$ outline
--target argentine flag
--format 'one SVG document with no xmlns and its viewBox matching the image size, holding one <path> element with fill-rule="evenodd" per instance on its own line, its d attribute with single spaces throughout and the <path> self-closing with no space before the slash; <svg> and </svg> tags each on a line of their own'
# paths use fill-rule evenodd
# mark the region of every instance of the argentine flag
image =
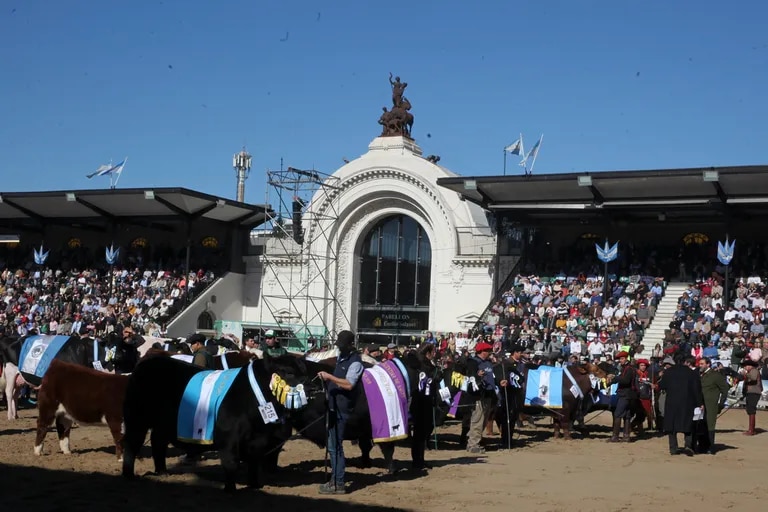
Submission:
<svg viewBox="0 0 768 512">
<path fill-rule="evenodd" d="M 119 163 L 115 165 L 102 165 L 94 172 L 88 175 L 87 174 L 87 178 L 92 178 L 96 176 L 101 176 L 111 174 L 119 174 L 122 170 L 125 164 L 125 159 Z"/>
</svg>

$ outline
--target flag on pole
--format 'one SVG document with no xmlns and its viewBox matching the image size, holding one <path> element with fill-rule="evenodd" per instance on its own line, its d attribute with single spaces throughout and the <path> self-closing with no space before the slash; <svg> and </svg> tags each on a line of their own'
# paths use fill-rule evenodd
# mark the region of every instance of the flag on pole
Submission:
<svg viewBox="0 0 768 512">
<path fill-rule="evenodd" d="M 521 155 L 524 153 L 522 137 L 521 137 L 505 148 L 505 151 L 511 154 L 517 155 Z"/>
<path fill-rule="evenodd" d="M 88 175 L 87 174 L 87 178 L 92 178 L 96 176 L 101 176 L 115 174 L 119 174 L 122 170 L 125 164 L 125 159 L 119 163 L 115 165 L 102 165 L 94 172 Z"/>
<path fill-rule="evenodd" d="M 528 154 L 526 155 L 525 160 L 527 160 L 532 157 L 535 159 L 538 153 L 539 149 L 543 136 L 535 143 L 535 144 Z"/>
</svg>

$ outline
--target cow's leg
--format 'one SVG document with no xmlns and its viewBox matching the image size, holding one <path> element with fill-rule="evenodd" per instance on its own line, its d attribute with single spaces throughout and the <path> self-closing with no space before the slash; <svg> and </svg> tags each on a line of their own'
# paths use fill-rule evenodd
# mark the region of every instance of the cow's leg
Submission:
<svg viewBox="0 0 768 512">
<path fill-rule="evenodd" d="M 17 404 L 17 400 L 20 389 L 17 385 L 16 381 L 18 374 L 18 368 L 11 363 L 6 363 L 4 367 L 4 372 L 6 379 L 5 393 L 7 404 L 7 414 L 8 420 L 13 420 L 18 419 Z"/>
<path fill-rule="evenodd" d="M 395 471 L 394 455 L 395 447 L 393 442 L 386 442 L 378 444 L 380 447 L 385 460 L 385 464 L 389 473 L 394 475 Z"/>
<path fill-rule="evenodd" d="M 238 451 L 231 448 L 233 447 L 228 447 L 225 449 L 220 450 L 220 457 L 222 468 L 224 472 L 225 485 L 224 490 L 228 492 L 236 492 L 236 479 L 239 462 Z M 252 477 L 251 466 L 254 467 L 253 472 L 256 476 L 256 481 L 258 484 L 258 458 L 254 456 L 253 464 L 249 463 L 249 479 Z"/>
<path fill-rule="evenodd" d="M 567 440 L 572 440 L 571 433 L 572 422 L 569 418 L 565 417 L 567 418 L 563 418 L 563 431 L 564 439 Z"/>
<path fill-rule="evenodd" d="M 36 434 L 34 449 L 34 453 L 38 456 L 42 454 L 43 445 L 47 432 L 49 426 L 53 423 L 56 418 L 56 412 L 58 404 L 52 400 L 51 401 L 42 389 L 41 391 L 38 403 L 38 414 Z"/>
<path fill-rule="evenodd" d="M 560 431 L 561 425 L 560 418 L 558 417 L 553 417 L 553 430 L 554 438 L 556 439 L 560 438 Z"/>
<path fill-rule="evenodd" d="M 109 428 L 115 444 L 116 454 L 118 461 L 122 461 L 123 457 L 123 443 L 122 422 L 122 418 L 118 417 L 119 418 L 108 418 L 107 423 Z"/>
<path fill-rule="evenodd" d="M 370 468 L 372 464 L 370 453 L 373 448 L 373 441 L 369 438 L 359 438 L 358 441 L 358 446 L 361 451 L 361 457 L 360 468 Z"/>
<path fill-rule="evenodd" d="M 153 460 L 154 464 L 155 474 L 160 475 L 168 474 L 166 462 L 167 450 L 169 442 L 168 438 L 161 434 L 159 430 L 153 429 L 150 436 L 150 440 Z"/>
<path fill-rule="evenodd" d="M 56 414 L 56 427 L 61 451 L 65 454 L 71 454 L 70 447 L 70 435 L 72 426 L 74 422 L 72 418 L 67 414 L 63 407 L 60 404 Z"/>
<path fill-rule="evenodd" d="M 123 441 L 123 445 L 124 449 L 123 458 L 122 477 L 131 479 L 135 477 L 134 469 L 136 456 L 137 456 L 143 444 L 149 428 L 141 426 L 126 426 Z"/>
</svg>

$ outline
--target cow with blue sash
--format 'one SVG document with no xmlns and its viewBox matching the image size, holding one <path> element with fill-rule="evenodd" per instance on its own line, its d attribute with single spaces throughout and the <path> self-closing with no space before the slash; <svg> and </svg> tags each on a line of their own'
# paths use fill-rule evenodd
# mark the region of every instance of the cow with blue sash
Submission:
<svg viewBox="0 0 768 512">
<path fill-rule="evenodd" d="M 0 355 L 6 380 L 6 394 L 8 406 L 8 420 L 18 419 L 17 406 L 17 398 L 19 389 L 25 383 L 35 387 L 39 386 L 51 362 L 55 359 L 84 366 L 90 366 L 93 360 L 91 348 L 77 336 L 61 335 L 45 335 L 34 334 L 18 338 L 7 337 L 0 340 Z"/>
<path fill-rule="evenodd" d="M 515 420 L 520 413 L 532 415 L 547 415 L 553 417 L 554 437 L 559 438 L 562 434 L 565 439 L 571 439 L 571 426 L 581 412 L 584 401 L 591 401 L 596 393 L 595 385 L 596 379 L 606 378 L 607 374 L 594 364 L 589 363 L 575 364 L 562 368 L 547 366 L 526 365 L 522 368 L 513 361 L 507 360 L 494 368 L 497 373 L 501 367 L 507 378 L 501 382 L 500 390 L 507 400 L 500 402 L 502 412 L 496 417 L 504 437 L 512 435 Z"/>
<path fill-rule="evenodd" d="M 166 459 L 168 445 L 172 444 L 190 454 L 213 450 L 218 450 L 225 477 L 225 490 L 234 491 L 239 462 L 244 461 L 248 464 L 247 482 L 250 487 L 260 487 L 260 467 L 265 456 L 275 453 L 290 436 L 291 428 L 285 421 L 286 408 L 275 396 L 272 390 L 274 382 L 286 382 L 290 387 L 302 383 L 296 380 L 307 373 L 301 359 L 289 355 L 279 358 L 254 359 L 245 367 L 220 371 L 208 370 L 162 355 L 149 355 L 138 365 L 129 378 L 124 404 L 124 454 L 122 474 L 126 478 L 134 478 L 135 460 L 149 430 L 155 473 L 163 474 L 167 472 Z M 163 392 L 157 391 L 157 382 L 163 382 Z"/>
</svg>

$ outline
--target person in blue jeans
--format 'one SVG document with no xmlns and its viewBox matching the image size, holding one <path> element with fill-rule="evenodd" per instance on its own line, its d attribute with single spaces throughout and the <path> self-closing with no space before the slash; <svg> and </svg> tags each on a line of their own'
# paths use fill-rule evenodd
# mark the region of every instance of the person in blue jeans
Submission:
<svg viewBox="0 0 768 512">
<path fill-rule="evenodd" d="M 344 433 L 347 420 L 354 409 L 359 392 L 359 381 L 364 369 L 360 355 L 355 348 L 355 336 L 351 331 L 345 330 L 339 333 L 336 343 L 339 353 L 333 375 L 326 372 L 319 372 L 318 376 L 328 383 L 328 421 L 327 444 L 331 468 L 331 479 L 319 488 L 320 494 L 345 494 L 345 457 L 343 449 Z"/>
</svg>

